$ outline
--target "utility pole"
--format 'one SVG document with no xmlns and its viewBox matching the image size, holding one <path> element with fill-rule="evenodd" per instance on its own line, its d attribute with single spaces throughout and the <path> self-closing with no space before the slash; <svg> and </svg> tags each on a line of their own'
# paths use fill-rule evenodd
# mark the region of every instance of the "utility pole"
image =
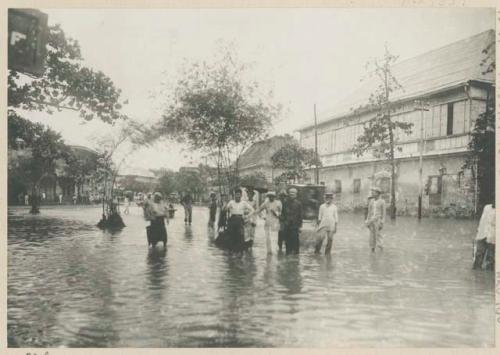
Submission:
<svg viewBox="0 0 500 355">
<path fill-rule="evenodd" d="M 425 133 L 424 128 L 424 111 L 428 111 L 429 109 L 425 107 L 423 101 L 416 101 L 417 108 L 420 112 L 421 116 L 420 123 L 420 133 L 419 166 L 419 185 L 418 208 L 418 219 L 420 220 L 422 216 L 422 206 L 423 184 L 423 160 L 424 146 L 425 142 L 424 137 Z"/>
<path fill-rule="evenodd" d="M 315 155 L 316 159 L 319 159 L 318 150 L 318 139 L 317 124 L 316 105 L 315 103 L 314 106 L 314 121 L 315 141 Z M 315 166 L 315 184 L 319 184 L 319 167 L 317 163 Z"/>
</svg>

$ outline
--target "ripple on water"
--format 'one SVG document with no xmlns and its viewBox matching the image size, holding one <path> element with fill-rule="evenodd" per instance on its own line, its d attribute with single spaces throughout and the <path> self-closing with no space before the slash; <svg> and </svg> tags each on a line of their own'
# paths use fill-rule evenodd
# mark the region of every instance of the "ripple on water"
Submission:
<svg viewBox="0 0 500 355">
<path fill-rule="evenodd" d="M 474 222 L 431 220 L 421 225 L 410 219 L 400 218 L 395 225 L 388 222 L 384 230 L 386 245 L 383 253 L 370 254 L 367 244 L 367 230 L 360 225 L 359 216 L 341 215 L 341 227 L 335 238 L 333 254 L 329 257 L 312 255 L 313 243 L 305 240 L 299 256 L 266 255 L 262 225 L 258 226 L 253 254 L 239 257 L 215 248 L 206 235 L 206 209 L 194 208 L 194 226 L 185 227 L 181 215 L 176 216 L 168 227 L 168 249 L 147 250 L 145 224 L 140 209 L 132 208 L 130 215 L 123 216 L 127 227 L 117 234 L 104 233 L 95 227 L 99 214 L 99 208 L 45 208 L 40 216 L 29 216 L 21 209 L 9 210 L 8 225 L 8 330 L 10 346 L 91 347 L 236 347 L 417 346 L 492 346 L 494 338 L 494 285 L 493 273 L 470 271 L 470 238 L 476 227 Z"/>
</svg>

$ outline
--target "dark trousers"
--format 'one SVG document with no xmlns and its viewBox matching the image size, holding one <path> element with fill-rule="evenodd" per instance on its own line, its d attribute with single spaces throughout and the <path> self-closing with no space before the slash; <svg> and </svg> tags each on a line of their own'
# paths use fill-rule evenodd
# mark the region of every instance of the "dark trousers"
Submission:
<svg viewBox="0 0 500 355">
<path fill-rule="evenodd" d="M 495 258 L 495 244 L 486 243 L 486 239 L 476 241 L 476 251 L 474 259 L 473 269 L 477 269 L 494 270 Z"/>
<path fill-rule="evenodd" d="M 192 220 L 192 206 L 190 205 L 186 205 L 185 207 L 184 205 L 185 215 L 184 222 L 187 223 L 191 224 Z"/>
<path fill-rule="evenodd" d="M 294 227 L 288 227 L 286 228 L 285 229 L 285 235 L 286 253 L 287 255 L 292 254 L 298 254 L 299 252 L 299 232 L 298 228 Z"/>
<path fill-rule="evenodd" d="M 278 246 L 281 251 L 282 247 L 282 246 L 285 241 L 285 231 L 282 229 L 280 229 L 278 235 Z"/>
</svg>

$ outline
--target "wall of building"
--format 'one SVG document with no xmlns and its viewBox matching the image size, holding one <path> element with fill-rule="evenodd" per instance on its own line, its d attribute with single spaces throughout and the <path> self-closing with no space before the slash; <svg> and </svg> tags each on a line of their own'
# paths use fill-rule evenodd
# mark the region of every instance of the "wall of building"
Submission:
<svg viewBox="0 0 500 355">
<path fill-rule="evenodd" d="M 464 161 L 464 154 L 454 155 L 455 156 L 446 155 L 427 157 L 423 160 L 423 208 L 424 214 L 441 215 L 447 215 L 455 213 L 462 213 L 468 216 L 474 212 L 475 200 L 475 184 L 470 171 L 461 172 Z M 335 192 L 335 202 L 341 210 L 353 211 L 363 209 L 366 205 L 371 186 L 376 185 L 382 188 L 383 196 L 388 204 L 390 200 L 390 165 L 386 162 L 367 163 L 326 168 L 320 169 L 320 181 L 324 182 L 328 190 Z M 396 203 L 398 214 L 411 215 L 416 215 L 420 185 L 419 168 L 419 159 L 412 158 L 398 161 L 396 171 Z M 309 171 L 311 178 L 315 172 Z"/>
</svg>

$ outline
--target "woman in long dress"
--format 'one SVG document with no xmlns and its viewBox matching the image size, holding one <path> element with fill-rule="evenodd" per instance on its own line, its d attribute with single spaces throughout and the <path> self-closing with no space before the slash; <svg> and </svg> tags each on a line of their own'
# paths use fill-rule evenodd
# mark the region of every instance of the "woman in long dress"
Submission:
<svg viewBox="0 0 500 355">
<path fill-rule="evenodd" d="M 247 201 L 241 201 L 241 189 L 235 189 L 234 200 L 229 201 L 224 210 L 229 213 L 229 218 L 227 222 L 227 232 L 229 236 L 229 249 L 236 252 L 242 252 L 245 248 L 244 225 L 246 217 L 254 212 L 253 209 Z"/>
<path fill-rule="evenodd" d="M 154 195 L 153 201 L 146 203 L 144 207 L 145 209 L 145 218 L 150 221 L 150 226 L 147 227 L 148 233 L 148 245 L 155 247 L 158 242 L 163 242 L 163 246 L 165 247 L 167 242 L 167 233 L 165 225 L 165 219 L 168 225 L 168 209 L 167 205 L 163 201 L 161 193 L 157 192 Z"/>
</svg>

